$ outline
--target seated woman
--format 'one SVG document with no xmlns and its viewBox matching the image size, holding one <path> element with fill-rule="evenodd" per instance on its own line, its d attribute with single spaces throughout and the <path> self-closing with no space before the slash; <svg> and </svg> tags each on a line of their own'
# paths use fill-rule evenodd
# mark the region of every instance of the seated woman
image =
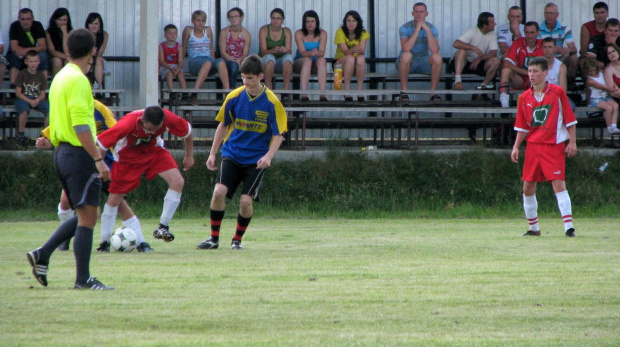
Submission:
<svg viewBox="0 0 620 347">
<path fill-rule="evenodd" d="M 223 59 L 214 59 L 213 34 L 211 28 L 206 25 L 207 14 L 201 10 L 197 10 L 192 13 L 191 21 L 194 26 L 186 26 L 183 31 L 182 38 L 182 47 L 187 52 L 188 58 L 188 67 L 189 71 L 192 75 L 197 76 L 194 88 L 199 89 L 209 75 L 213 75 L 217 72 L 224 89 L 230 89 L 228 71 L 225 63 Z M 190 102 L 195 105 L 198 103 L 196 93 L 191 96 Z"/>
<path fill-rule="evenodd" d="M 617 128 L 618 114 L 618 104 L 608 94 L 614 92 L 614 87 L 610 88 L 606 83 L 604 76 L 596 59 L 592 57 L 586 58 L 584 66 L 587 68 L 588 76 L 585 82 L 590 90 L 589 107 L 597 107 L 603 110 L 608 132 L 611 135 L 615 135 L 620 133 L 620 129 Z"/>
<path fill-rule="evenodd" d="M 244 17 L 244 12 L 240 8 L 236 7 L 229 10 L 227 14 L 230 25 L 222 29 L 219 36 L 219 49 L 221 57 L 224 61 L 228 71 L 230 88 L 235 88 L 239 71 L 239 66 L 243 60 L 248 56 L 251 43 L 251 34 L 242 25 Z"/>
<path fill-rule="evenodd" d="M 326 48 L 327 36 L 326 31 L 320 28 L 320 22 L 318 14 L 313 9 L 305 12 L 302 18 L 302 29 L 295 31 L 295 41 L 297 46 L 297 50 L 294 65 L 294 72 L 300 73 L 301 90 L 307 90 L 308 85 L 311 73 L 316 73 L 318 78 L 320 90 L 324 91 L 326 87 L 326 60 L 324 57 Z M 325 95 L 320 95 L 320 101 L 327 101 Z M 302 95 L 300 100 L 308 100 L 308 96 Z"/>
<path fill-rule="evenodd" d="M 351 80 L 354 73 L 357 79 L 357 90 L 362 90 L 365 76 L 366 62 L 364 55 L 367 43 L 370 36 L 368 32 L 363 28 L 363 22 L 358 12 L 351 10 L 346 13 L 344 17 L 342 26 L 336 31 L 334 42 L 337 46 L 335 58 L 342 64 L 343 68 L 344 90 L 351 90 Z M 354 99 L 350 96 L 346 96 L 345 100 L 350 102 Z M 364 96 L 358 96 L 358 101 L 364 101 Z"/>
<path fill-rule="evenodd" d="M 95 37 L 95 43 L 96 50 L 89 70 L 86 75 L 94 86 L 100 88 L 104 88 L 105 59 L 103 59 L 103 55 L 106 49 L 108 40 L 108 33 L 104 30 L 104 26 L 102 18 L 100 14 L 96 12 L 88 13 L 85 23 L 85 28 L 89 30 Z M 97 85 L 94 84 L 96 81 Z"/>
<path fill-rule="evenodd" d="M 282 26 L 285 18 L 283 10 L 279 8 L 275 8 L 270 12 L 271 24 L 262 26 L 259 31 L 259 55 L 262 59 L 264 67 L 264 80 L 267 87 L 272 90 L 272 80 L 274 73 L 283 73 L 284 90 L 289 90 L 293 69 L 293 61 L 291 40 L 292 36 L 291 30 Z"/>
<path fill-rule="evenodd" d="M 605 82 L 611 92 L 610 93 L 611 97 L 618 103 L 620 100 L 620 47 L 613 43 L 609 43 L 606 48 L 607 56 L 610 61 L 609 64 L 605 67 L 604 72 Z"/>
<path fill-rule="evenodd" d="M 51 74 L 52 79 L 59 70 L 68 62 L 68 56 L 65 54 L 64 49 L 69 32 L 73 29 L 69 12 L 66 8 L 57 8 L 50 18 L 48 28 L 46 31 L 46 35 L 47 47 L 51 63 Z"/>
</svg>

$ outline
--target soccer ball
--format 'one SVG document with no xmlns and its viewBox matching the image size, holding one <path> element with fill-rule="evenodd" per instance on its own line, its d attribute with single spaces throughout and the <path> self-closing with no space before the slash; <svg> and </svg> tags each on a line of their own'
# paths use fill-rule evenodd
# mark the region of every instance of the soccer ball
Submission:
<svg viewBox="0 0 620 347">
<path fill-rule="evenodd" d="M 114 250 L 121 252 L 131 252 L 136 248 L 137 244 L 137 237 L 134 231 L 126 227 L 119 227 L 115 231 L 111 237 L 111 245 Z"/>
</svg>

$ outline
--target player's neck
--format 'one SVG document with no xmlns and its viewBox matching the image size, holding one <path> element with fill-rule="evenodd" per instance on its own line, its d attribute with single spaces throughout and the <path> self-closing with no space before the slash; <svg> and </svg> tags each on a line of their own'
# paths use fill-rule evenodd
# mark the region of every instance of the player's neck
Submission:
<svg viewBox="0 0 620 347">
<path fill-rule="evenodd" d="M 250 87 L 246 87 L 246 90 L 249 95 L 253 98 L 259 95 L 263 90 L 263 88 L 264 88 L 262 83 L 260 83 L 256 86 Z"/>
<path fill-rule="evenodd" d="M 78 66 L 82 71 L 85 75 L 88 72 L 89 64 L 91 57 L 92 56 L 88 55 L 77 59 L 69 58 L 69 62 L 74 64 Z"/>
<path fill-rule="evenodd" d="M 533 89 L 535 94 L 539 94 L 542 93 L 546 86 L 547 82 L 545 81 L 542 82 L 534 85 L 533 84 Z"/>
</svg>

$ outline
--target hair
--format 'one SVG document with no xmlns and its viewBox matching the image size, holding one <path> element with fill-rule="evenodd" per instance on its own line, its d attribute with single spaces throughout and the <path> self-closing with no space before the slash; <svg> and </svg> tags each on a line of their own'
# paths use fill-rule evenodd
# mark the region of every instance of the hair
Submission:
<svg viewBox="0 0 620 347">
<path fill-rule="evenodd" d="M 348 34 L 348 30 L 346 24 L 347 17 L 351 16 L 354 19 L 358 22 L 358 24 L 354 31 L 355 35 L 355 39 L 360 39 L 362 33 L 365 29 L 363 27 L 363 21 L 360 15 L 357 11 L 351 10 L 345 14 L 345 15 L 343 19 L 343 23 L 341 27 L 346 36 Z"/>
<path fill-rule="evenodd" d="M 204 18 L 206 22 L 207 15 L 206 12 L 205 12 L 201 10 L 197 10 L 193 12 L 191 17 L 191 21 L 193 21 L 199 16 Z"/>
<path fill-rule="evenodd" d="M 604 2 L 600 1 L 600 2 L 595 3 L 593 7 L 593 12 L 598 9 L 604 8 L 608 13 L 609 10 L 608 5 Z"/>
<path fill-rule="evenodd" d="M 88 29 L 88 25 L 92 23 L 96 20 L 99 19 L 100 23 L 100 29 L 95 35 L 95 45 L 98 49 L 102 46 L 104 39 L 104 24 L 103 20 L 101 16 L 98 12 L 93 12 L 89 13 L 85 21 L 85 28 Z"/>
<path fill-rule="evenodd" d="M 301 29 L 304 36 L 307 36 L 309 33 L 306 27 L 306 19 L 309 18 L 314 18 L 316 21 L 316 28 L 315 28 L 313 33 L 315 37 L 321 36 L 320 35 L 321 31 L 320 24 L 320 20 L 318 14 L 313 10 L 308 10 L 303 14 L 302 21 L 302 29 Z"/>
<path fill-rule="evenodd" d="M 596 70 L 596 72 L 600 72 L 601 69 L 597 60 L 593 57 L 587 57 L 585 61 L 584 66 L 586 69 L 585 73 L 587 74 L 585 75 L 590 75 L 590 71 L 593 66 Z"/>
<path fill-rule="evenodd" d="M 620 26 L 620 21 L 618 19 L 614 18 L 611 18 L 607 20 L 605 24 L 605 28 L 606 30 L 609 26 L 613 26 L 615 27 Z"/>
<path fill-rule="evenodd" d="M 243 60 L 238 71 L 243 74 L 257 76 L 265 72 L 264 70 L 261 58 L 254 54 L 247 57 Z"/>
<path fill-rule="evenodd" d="M 513 6 L 511 6 L 508 11 L 509 12 L 513 10 L 517 10 L 522 11 L 522 10 L 519 6 L 515 5 Z"/>
<path fill-rule="evenodd" d="M 244 12 L 241 8 L 237 7 L 232 7 L 227 13 L 227 17 L 230 17 L 230 13 L 234 11 L 236 11 L 241 15 L 239 16 L 244 17 Z"/>
<path fill-rule="evenodd" d="M 543 44 L 546 43 L 550 42 L 554 44 L 555 47 L 557 44 L 554 38 L 549 36 L 550 37 L 547 37 L 542 40 Z"/>
<path fill-rule="evenodd" d="M 164 32 L 165 34 L 168 30 L 173 29 L 178 31 L 178 27 L 177 29 L 176 25 L 172 24 L 169 24 L 164 27 Z"/>
<path fill-rule="evenodd" d="M 535 65 L 541 68 L 542 71 L 547 71 L 548 69 L 548 64 L 547 60 L 543 57 L 535 57 L 531 59 L 528 64 L 528 67 L 534 65 Z"/>
<path fill-rule="evenodd" d="M 158 106 L 150 106 L 146 108 L 145 108 L 143 112 L 142 119 L 145 122 L 151 123 L 152 124 L 158 126 L 162 124 L 165 118 L 165 114 L 163 110 Z"/>
<path fill-rule="evenodd" d="M 33 11 L 29 8 L 23 8 L 19 10 L 19 14 L 28 14 L 28 13 L 34 16 L 33 13 Z"/>
<path fill-rule="evenodd" d="M 424 6 L 424 7 L 427 12 L 427 7 L 425 3 L 421 2 L 418 2 L 414 4 L 413 7 L 414 9 L 417 6 Z"/>
<path fill-rule="evenodd" d="M 285 19 L 284 11 L 280 8 L 274 8 L 270 13 L 270 18 L 274 13 L 278 13 L 283 17 L 281 18 Z"/>
<path fill-rule="evenodd" d="M 557 8 L 558 7 L 555 3 L 551 2 L 547 3 L 545 6 L 545 11 L 548 8 L 553 7 Z"/>
<path fill-rule="evenodd" d="M 540 27 L 538 23 L 539 22 L 533 21 L 529 21 L 525 23 L 524 27 L 529 26 L 534 26 L 536 29 L 536 31 L 540 31 Z"/>
<path fill-rule="evenodd" d="M 26 54 L 25 55 L 24 60 L 25 60 L 29 57 L 39 57 L 39 53 L 36 51 L 32 49 L 33 50 L 28 50 Z"/>
<path fill-rule="evenodd" d="M 95 47 L 95 39 L 93 34 L 87 29 L 78 28 L 74 30 L 68 35 L 67 41 L 68 55 L 73 59 L 79 59 L 92 54 L 93 47 Z"/>
<path fill-rule="evenodd" d="M 489 24 L 489 18 L 494 18 L 494 17 L 493 13 L 487 12 L 483 12 L 478 16 L 477 23 L 477 27 L 479 28 L 483 28 L 484 26 Z"/>
<path fill-rule="evenodd" d="M 64 52 L 62 33 L 61 29 L 57 26 L 56 20 L 66 15 L 67 17 L 67 32 L 73 30 L 71 19 L 69 12 L 66 8 L 62 7 L 55 10 L 50 18 L 47 31 L 50 35 L 54 47 L 57 51 Z"/>
</svg>

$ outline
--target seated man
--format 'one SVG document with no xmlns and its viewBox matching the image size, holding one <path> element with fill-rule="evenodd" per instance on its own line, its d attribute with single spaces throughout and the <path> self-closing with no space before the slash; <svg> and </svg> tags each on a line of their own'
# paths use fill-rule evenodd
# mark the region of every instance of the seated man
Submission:
<svg viewBox="0 0 620 347">
<path fill-rule="evenodd" d="M 478 17 L 477 26 L 469 29 L 454 42 L 453 46 L 457 51 L 449 64 L 449 69 L 455 73 L 455 79 L 454 90 L 464 90 L 461 78 L 462 73 L 474 73 L 484 77 L 482 84 L 478 89 L 494 89 L 493 81 L 500 66 L 500 62 L 497 56 L 498 46 L 496 38 L 493 32 L 495 27 L 494 14 L 487 12 L 483 12 Z"/>
<path fill-rule="evenodd" d="M 24 58 L 29 50 L 34 50 L 39 54 L 40 60 L 40 64 L 38 70 L 42 72 L 47 79 L 48 73 L 48 62 L 45 30 L 40 22 L 34 21 L 34 17 L 31 9 L 25 7 L 19 11 L 18 21 L 13 22 L 10 27 L 9 34 L 10 45 L 6 57 L 9 63 L 10 69 L 10 81 L 13 85 L 19 71 L 25 68 Z"/>
<path fill-rule="evenodd" d="M 518 39 L 524 36 L 524 26 L 522 23 L 523 17 L 521 8 L 517 6 L 510 7 L 507 17 L 509 22 L 498 27 L 497 32 L 497 39 L 498 45 L 501 55 L 501 59 L 502 61 L 505 57 L 514 40 Z"/>
<path fill-rule="evenodd" d="M 543 57 L 542 40 L 537 38 L 539 34 L 539 28 L 538 23 L 532 21 L 526 23 L 524 29 L 525 37 L 515 40 L 507 54 L 502 67 L 499 87 L 500 95 L 500 100 L 502 107 L 509 108 L 509 96 L 508 94 L 509 88 L 518 89 L 527 89 L 529 85 L 528 65 L 529 61 L 532 57 Z"/>
<path fill-rule="evenodd" d="M 443 64 L 442 58 L 439 53 L 438 34 L 437 28 L 425 20 L 428 15 L 427 8 L 424 3 L 419 2 L 413 5 L 412 15 L 414 20 L 408 22 L 400 27 L 399 32 L 401 47 L 401 51 L 396 63 L 399 74 L 401 87 L 402 90 L 408 90 L 408 74 L 413 73 L 431 74 L 431 80 L 430 90 L 436 90 L 441 75 Z M 431 95 L 431 100 L 437 100 L 441 98 L 437 95 Z"/>
<path fill-rule="evenodd" d="M 585 23 L 581 26 L 580 39 L 580 59 L 587 57 L 588 46 L 590 39 L 595 36 L 599 35 L 604 34 L 605 26 L 606 22 L 608 18 L 608 5 L 604 2 L 597 2 L 593 7 L 594 20 Z"/>
<path fill-rule="evenodd" d="M 548 72 L 546 80 L 550 83 L 557 85 L 561 87 L 567 92 L 567 68 L 565 64 L 555 57 L 556 43 L 554 39 L 550 37 L 548 37 L 542 40 L 542 46 L 544 57 L 548 63 Z M 569 102 L 573 111 L 575 110 L 575 103 L 569 97 Z"/>
<path fill-rule="evenodd" d="M 545 20 L 540 24 L 540 38 L 553 37 L 556 41 L 556 58 L 560 59 L 567 67 L 568 79 L 572 84 L 576 76 L 578 64 L 577 50 L 573 38 L 571 29 L 569 25 L 564 25 L 558 20 L 559 14 L 558 6 L 553 3 L 549 3 L 545 6 L 544 13 Z"/>
<path fill-rule="evenodd" d="M 604 35 L 598 35 L 591 38 L 588 45 L 587 55 L 590 57 L 595 57 L 598 62 L 600 67 L 602 68 L 609 63 L 609 59 L 607 56 L 606 44 L 613 43 L 620 45 L 620 21 L 615 18 L 607 19 L 605 26 Z M 586 71 L 585 70 L 582 66 L 582 71 Z"/>
</svg>

